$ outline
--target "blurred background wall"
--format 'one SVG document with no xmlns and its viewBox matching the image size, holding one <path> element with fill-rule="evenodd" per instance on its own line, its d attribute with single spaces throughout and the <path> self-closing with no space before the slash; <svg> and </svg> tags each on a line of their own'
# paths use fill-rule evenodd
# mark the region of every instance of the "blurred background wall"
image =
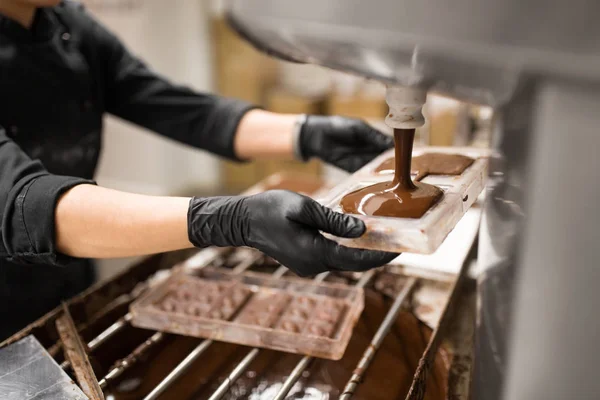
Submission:
<svg viewBox="0 0 600 400">
<path fill-rule="evenodd" d="M 386 114 L 385 89 L 382 84 L 313 66 L 299 65 L 280 62 L 260 54 L 234 34 L 222 19 L 222 0 L 83 0 L 87 9 L 123 40 L 130 50 L 146 61 L 154 70 L 175 82 L 185 84 L 199 91 L 209 91 L 259 104 L 269 110 L 285 113 L 334 114 L 365 119 L 385 131 L 389 129 L 382 123 Z M 334 177 L 342 173 L 315 162 L 305 164 L 277 161 L 255 162 L 241 166 L 220 160 L 213 156 L 164 139 L 107 115 L 102 156 L 97 178 L 100 185 L 122 190 L 155 195 L 206 195 L 228 193 L 238 193 L 263 178 L 277 171 L 290 170 L 307 175 Z M 433 145 L 486 145 L 490 110 L 430 95 L 426 107 L 428 122 L 417 134 L 417 143 Z M 112 276 L 134 259 L 98 261 L 100 280 Z"/>
</svg>

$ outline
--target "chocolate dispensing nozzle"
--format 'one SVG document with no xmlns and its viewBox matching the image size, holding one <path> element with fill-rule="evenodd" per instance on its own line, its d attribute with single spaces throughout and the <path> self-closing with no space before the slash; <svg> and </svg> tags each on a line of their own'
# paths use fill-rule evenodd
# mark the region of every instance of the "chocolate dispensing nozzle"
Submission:
<svg viewBox="0 0 600 400">
<path fill-rule="evenodd" d="M 386 93 L 386 101 L 389 107 L 389 112 L 385 119 L 386 124 L 392 128 L 397 129 L 413 129 L 421 127 L 425 121 L 422 112 L 422 108 L 426 100 L 426 91 L 422 89 L 412 87 L 392 86 L 388 86 Z"/>
</svg>

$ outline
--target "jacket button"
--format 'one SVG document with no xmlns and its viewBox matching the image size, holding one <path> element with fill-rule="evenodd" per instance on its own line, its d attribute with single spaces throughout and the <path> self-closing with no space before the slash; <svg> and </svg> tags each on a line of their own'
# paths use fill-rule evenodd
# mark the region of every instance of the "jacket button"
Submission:
<svg viewBox="0 0 600 400">
<path fill-rule="evenodd" d="M 61 36 L 61 37 L 63 41 L 67 41 L 70 40 L 71 36 L 70 33 L 66 32 L 64 32 Z"/>
</svg>

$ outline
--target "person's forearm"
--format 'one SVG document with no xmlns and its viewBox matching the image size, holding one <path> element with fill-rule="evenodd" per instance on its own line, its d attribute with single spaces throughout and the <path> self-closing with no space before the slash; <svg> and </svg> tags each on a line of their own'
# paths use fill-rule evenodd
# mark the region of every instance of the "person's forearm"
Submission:
<svg viewBox="0 0 600 400">
<path fill-rule="evenodd" d="M 245 114 L 238 127 L 235 138 L 234 146 L 236 155 L 241 159 L 249 160 L 258 158 L 263 159 L 269 158 L 288 159 L 292 159 L 294 156 L 293 130 L 298 116 L 290 114 L 279 114 L 261 110 L 252 110 Z"/>
<path fill-rule="evenodd" d="M 76 257 L 103 258 L 122 257 L 149 254 L 192 247 L 187 235 L 187 213 L 190 198 L 148 196 L 121 192 L 91 185 L 78 185 L 67 192 L 59 199 L 56 209 L 56 239 L 58 250 L 64 254 Z"/>
</svg>

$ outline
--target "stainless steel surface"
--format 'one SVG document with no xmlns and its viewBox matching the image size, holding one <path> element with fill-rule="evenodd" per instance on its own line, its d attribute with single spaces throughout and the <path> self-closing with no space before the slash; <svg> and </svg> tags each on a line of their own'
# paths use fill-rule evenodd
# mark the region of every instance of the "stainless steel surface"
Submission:
<svg viewBox="0 0 600 400">
<path fill-rule="evenodd" d="M 529 136 L 532 140 L 528 160 L 517 159 L 507 160 L 514 165 L 521 166 L 520 172 L 527 174 L 520 188 L 526 195 L 523 202 L 518 203 L 524 210 L 526 222 L 518 240 L 517 267 L 514 271 L 516 283 L 512 290 L 513 299 L 510 340 L 507 344 L 505 399 L 597 399 L 600 393 L 600 382 L 598 375 L 600 321 L 597 316 L 597 309 L 600 299 L 598 285 L 600 281 L 599 240 L 600 214 L 597 209 L 600 199 L 600 166 L 598 154 L 600 147 L 600 87 L 572 82 L 559 82 L 543 80 L 535 89 Z M 519 143 L 514 136 L 506 136 L 503 141 L 516 147 Z"/>
<path fill-rule="evenodd" d="M 600 101 L 600 88 L 595 84 L 539 77 L 524 84 L 511 101 L 500 109 L 495 140 L 496 156 L 491 159 L 488 196 L 480 233 L 478 292 L 478 316 L 476 336 L 476 352 L 473 390 L 475 398 L 484 400 L 509 399 L 593 399 L 600 393 L 600 384 L 592 371 L 600 354 L 600 349 L 596 344 L 597 318 L 589 318 L 600 298 L 596 285 L 599 277 L 597 244 L 600 215 L 595 209 L 600 198 L 600 171 L 597 153 L 600 144 L 598 108 Z"/>
<path fill-rule="evenodd" d="M 494 134 L 494 155 L 490 158 L 487 197 L 480 229 L 478 269 L 478 319 L 476 329 L 476 352 L 473 390 L 475 398 L 486 400 L 496 400 L 501 398 L 508 358 L 507 349 L 515 272 L 518 267 L 519 248 L 522 244 L 522 232 L 525 227 L 526 210 L 524 205 L 528 187 L 527 173 L 530 169 L 530 153 L 532 149 L 532 116 L 535 109 L 536 85 L 532 82 L 523 87 L 507 105 L 497 111 L 498 118 Z"/>
<path fill-rule="evenodd" d="M 53 400 L 88 400 L 80 389 L 59 366 L 38 341 L 32 336 L 28 336 L 0 350 L 0 395 L 3 400 L 32 400 L 36 399 Z"/>
<path fill-rule="evenodd" d="M 360 383 L 364 374 L 370 365 L 375 355 L 381 344 L 395 322 L 403 304 L 414 287 L 417 281 L 414 277 L 408 279 L 401 291 L 399 292 L 381 324 L 372 339 L 371 342 L 363 354 L 352 375 L 339 398 L 341 400 L 347 400 L 351 399 L 356 389 Z"/>
<path fill-rule="evenodd" d="M 304 356 L 298 363 L 284 382 L 282 386 L 274 398 L 274 400 L 284 400 L 289 392 L 293 387 L 294 385 L 302 375 L 302 374 L 310 364 L 314 358 L 309 356 Z M 375 270 L 371 270 L 362 274 L 355 286 L 361 288 L 365 287 L 375 274 Z M 314 279 L 317 281 L 323 281 L 329 273 L 326 272 L 319 275 Z"/>
<path fill-rule="evenodd" d="M 232 0 L 229 11 L 230 20 L 243 36 L 262 50 L 285 59 L 327 66 L 334 69 L 347 71 L 388 83 L 404 85 L 418 85 L 475 101 L 495 105 L 509 100 L 521 76 L 525 74 L 540 74 L 559 77 L 579 76 L 600 81 L 600 29 L 594 17 L 600 10 L 600 4 L 584 0 L 554 1 L 532 0 L 525 5 L 519 0 L 496 1 L 462 0 L 449 5 L 444 0 L 376 0 L 367 2 L 359 0 L 307 0 L 300 2 L 293 0 Z"/>
<path fill-rule="evenodd" d="M 78 383 L 83 391 L 90 400 L 104 400 L 104 395 L 99 385 L 93 369 L 90 363 L 86 350 L 67 306 L 63 302 L 62 311 L 62 315 L 56 320 L 56 327 L 60 337 L 65 357 L 69 360 Z"/>
</svg>

